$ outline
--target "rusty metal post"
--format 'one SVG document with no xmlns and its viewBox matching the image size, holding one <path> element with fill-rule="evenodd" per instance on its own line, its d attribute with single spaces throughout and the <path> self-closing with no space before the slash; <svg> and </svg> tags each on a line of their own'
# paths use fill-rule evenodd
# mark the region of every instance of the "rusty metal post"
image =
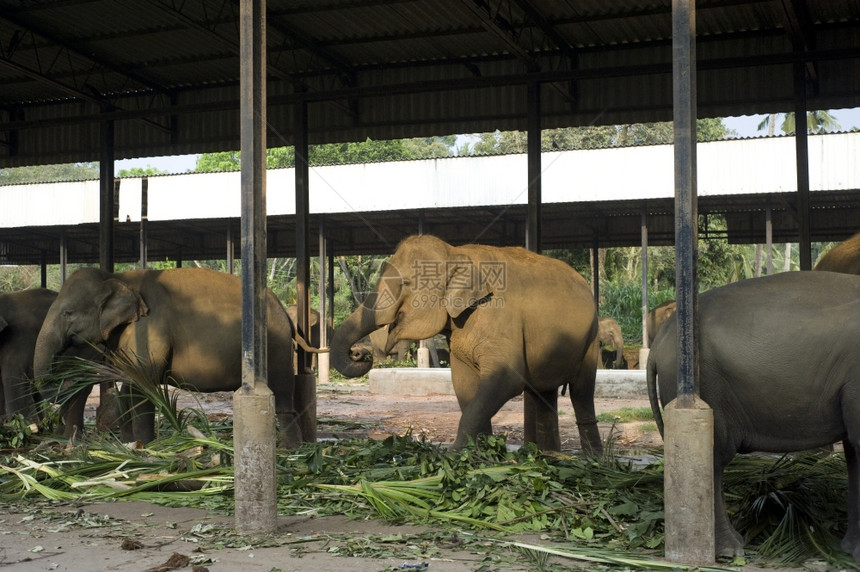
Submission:
<svg viewBox="0 0 860 572">
<path fill-rule="evenodd" d="M 275 531 L 277 512 L 275 466 L 275 403 L 273 394 L 267 385 L 266 232 L 265 136 L 266 116 L 266 75 L 265 0 L 240 0 L 240 67 L 241 178 L 242 336 L 242 373 L 241 386 L 234 394 L 234 483 L 235 525 L 238 531 L 249 534 L 264 534 Z"/>
<path fill-rule="evenodd" d="M 676 288 L 678 345 L 677 397 L 665 407 L 664 485 L 665 521 L 665 555 L 669 561 L 702 564 L 714 563 L 715 553 L 713 466 L 713 412 L 698 396 L 697 255 L 696 114 L 695 0 L 672 0 L 673 40 L 675 211 Z"/>
</svg>

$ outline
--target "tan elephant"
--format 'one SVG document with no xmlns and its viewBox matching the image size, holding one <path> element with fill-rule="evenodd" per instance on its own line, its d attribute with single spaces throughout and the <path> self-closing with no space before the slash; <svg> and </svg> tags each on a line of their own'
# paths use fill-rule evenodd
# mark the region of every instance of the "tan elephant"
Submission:
<svg viewBox="0 0 860 572">
<path fill-rule="evenodd" d="M 36 341 L 34 356 L 34 373 L 39 378 L 50 372 L 56 355 L 71 345 L 104 344 L 108 350 L 125 352 L 151 364 L 151 376 L 189 390 L 208 392 L 239 389 L 242 378 L 242 351 L 241 344 L 242 314 L 241 283 L 239 277 L 202 268 L 186 268 L 166 270 L 141 270 L 112 274 L 93 268 L 83 268 L 74 273 L 66 282 L 48 311 Z M 294 399 L 293 343 L 294 329 L 287 313 L 270 289 L 267 296 L 267 335 L 268 383 L 274 394 L 282 447 L 294 448 L 302 444 Z M 150 442 L 154 437 L 154 406 L 132 395 L 132 388 L 123 384 L 123 400 L 132 418 L 123 420 L 122 440 Z"/>
<path fill-rule="evenodd" d="M 851 274 L 860 274 L 860 232 L 829 250 L 819 261 L 812 270 L 818 271 L 827 271 Z"/>
<path fill-rule="evenodd" d="M 376 288 L 356 311 L 336 330 L 331 346 L 331 364 L 348 378 L 363 375 L 373 365 L 367 361 L 355 361 L 351 346 L 381 326 L 388 326 L 387 351 L 402 339 L 426 339 L 443 332 L 449 336 L 452 383 L 462 412 L 454 448 L 461 448 L 478 435 L 492 433 L 491 419 L 509 399 L 525 392 L 525 438 L 548 450 L 560 449 L 557 409 L 558 388 L 569 384 L 583 448 L 593 454 L 603 450 L 596 422 L 593 398 L 599 349 L 596 306 L 590 289 L 583 277 L 565 263 L 518 248 L 502 248 L 480 245 L 453 246 L 433 236 L 424 235 L 405 238 L 388 263 Z"/>
<path fill-rule="evenodd" d="M 653 346 L 653 343 L 662 325 L 675 313 L 676 307 L 676 302 L 673 300 L 662 303 L 649 312 L 647 319 L 647 331 L 649 343 L 649 348 Z"/>
<path fill-rule="evenodd" d="M 624 359 L 623 354 L 624 341 L 621 328 L 615 319 L 610 317 L 600 317 L 598 324 L 598 339 L 602 348 L 606 348 L 616 352 L 616 357 L 612 365 L 615 369 L 622 368 Z"/>
</svg>

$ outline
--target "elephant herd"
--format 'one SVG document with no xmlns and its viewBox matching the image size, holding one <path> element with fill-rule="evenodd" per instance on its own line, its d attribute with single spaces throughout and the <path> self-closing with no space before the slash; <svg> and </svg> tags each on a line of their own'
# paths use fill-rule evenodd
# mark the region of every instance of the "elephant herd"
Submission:
<svg viewBox="0 0 860 572">
<path fill-rule="evenodd" d="M 349 378 L 368 372 L 372 352 L 356 351 L 356 345 L 373 332 L 382 331 L 386 353 L 403 341 L 445 336 L 449 341 L 451 376 L 461 415 L 454 448 L 460 448 L 479 435 L 492 433 L 491 419 L 509 399 L 524 394 L 524 439 L 550 451 L 560 449 L 557 408 L 559 388 L 569 390 L 584 453 L 598 455 L 603 447 L 594 410 L 594 392 L 601 345 L 617 348 L 620 363 L 622 342 L 615 320 L 599 319 L 592 292 L 584 278 L 567 264 L 520 248 L 477 245 L 453 246 L 431 235 L 406 237 L 388 262 L 374 291 L 333 333 L 330 343 L 331 365 Z M 723 469 L 738 452 L 790 452 L 843 442 L 848 472 L 848 527 L 841 547 L 860 561 L 860 359 L 855 351 L 860 340 L 860 233 L 830 251 L 811 272 L 791 272 L 734 283 L 699 295 L 699 393 L 714 411 L 714 454 L 716 538 L 719 555 L 742 555 L 744 542 L 728 520 L 721 486 Z M 4 412 L 33 415 L 37 407 L 29 379 L 50 373 L 63 353 L 97 345 L 144 360 L 157 381 L 200 391 L 236 390 L 241 378 L 241 289 L 238 277 L 196 268 L 168 270 L 138 270 L 112 275 L 96 269 L 78 269 L 58 292 L 36 290 L 0 295 L 0 369 Z M 268 382 L 275 397 L 281 447 L 298 447 L 302 438 L 297 419 L 305 407 L 294 398 L 294 346 L 304 342 L 287 310 L 270 290 L 267 301 Z M 654 416 L 662 433 L 661 405 L 675 398 L 678 359 L 674 302 L 653 310 L 647 328 L 652 339 L 647 369 L 648 391 Z M 122 439 L 147 441 L 153 439 L 153 409 L 124 383 Z M 74 413 L 69 418 L 78 425 L 83 419 Z"/>
</svg>

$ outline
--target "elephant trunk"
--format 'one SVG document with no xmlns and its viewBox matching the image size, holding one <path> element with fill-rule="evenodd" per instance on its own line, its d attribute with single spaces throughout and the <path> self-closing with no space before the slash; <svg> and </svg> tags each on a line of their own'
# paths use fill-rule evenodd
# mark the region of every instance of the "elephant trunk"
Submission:
<svg viewBox="0 0 860 572">
<path fill-rule="evenodd" d="M 330 344 L 330 355 L 331 365 L 343 375 L 350 378 L 364 376 L 371 368 L 373 364 L 371 351 L 369 357 L 367 352 L 352 352 L 352 346 L 377 328 L 374 318 L 374 312 L 365 305 L 362 305 L 339 326 L 335 332 Z"/>
<path fill-rule="evenodd" d="M 34 375 L 37 379 L 48 375 L 52 373 L 54 360 L 55 356 L 61 352 L 65 347 L 63 339 L 58 335 L 43 327 L 37 338 L 34 350 L 34 359 L 33 363 Z"/>
</svg>

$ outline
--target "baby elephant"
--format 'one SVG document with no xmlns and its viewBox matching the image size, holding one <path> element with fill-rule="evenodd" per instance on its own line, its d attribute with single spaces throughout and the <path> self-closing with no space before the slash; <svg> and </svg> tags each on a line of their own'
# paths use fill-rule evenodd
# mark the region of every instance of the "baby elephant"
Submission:
<svg viewBox="0 0 860 572">
<path fill-rule="evenodd" d="M 705 292 L 699 296 L 700 376 L 700 396 L 714 411 L 714 472 L 716 547 L 718 556 L 742 555 L 744 541 L 728 520 L 721 486 L 723 470 L 737 453 L 798 451 L 825 446 L 843 440 L 848 476 L 848 524 L 841 548 L 860 561 L 860 555 L 860 373 L 860 276 L 823 272 L 789 272 L 747 280 Z M 647 372 L 649 399 L 661 433 L 663 428 L 656 390 L 659 382 L 660 399 L 664 405 L 675 398 L 677 385 L 676 316 L 672 317 L 661 327 L 650 353 Z"/>
</svg>

